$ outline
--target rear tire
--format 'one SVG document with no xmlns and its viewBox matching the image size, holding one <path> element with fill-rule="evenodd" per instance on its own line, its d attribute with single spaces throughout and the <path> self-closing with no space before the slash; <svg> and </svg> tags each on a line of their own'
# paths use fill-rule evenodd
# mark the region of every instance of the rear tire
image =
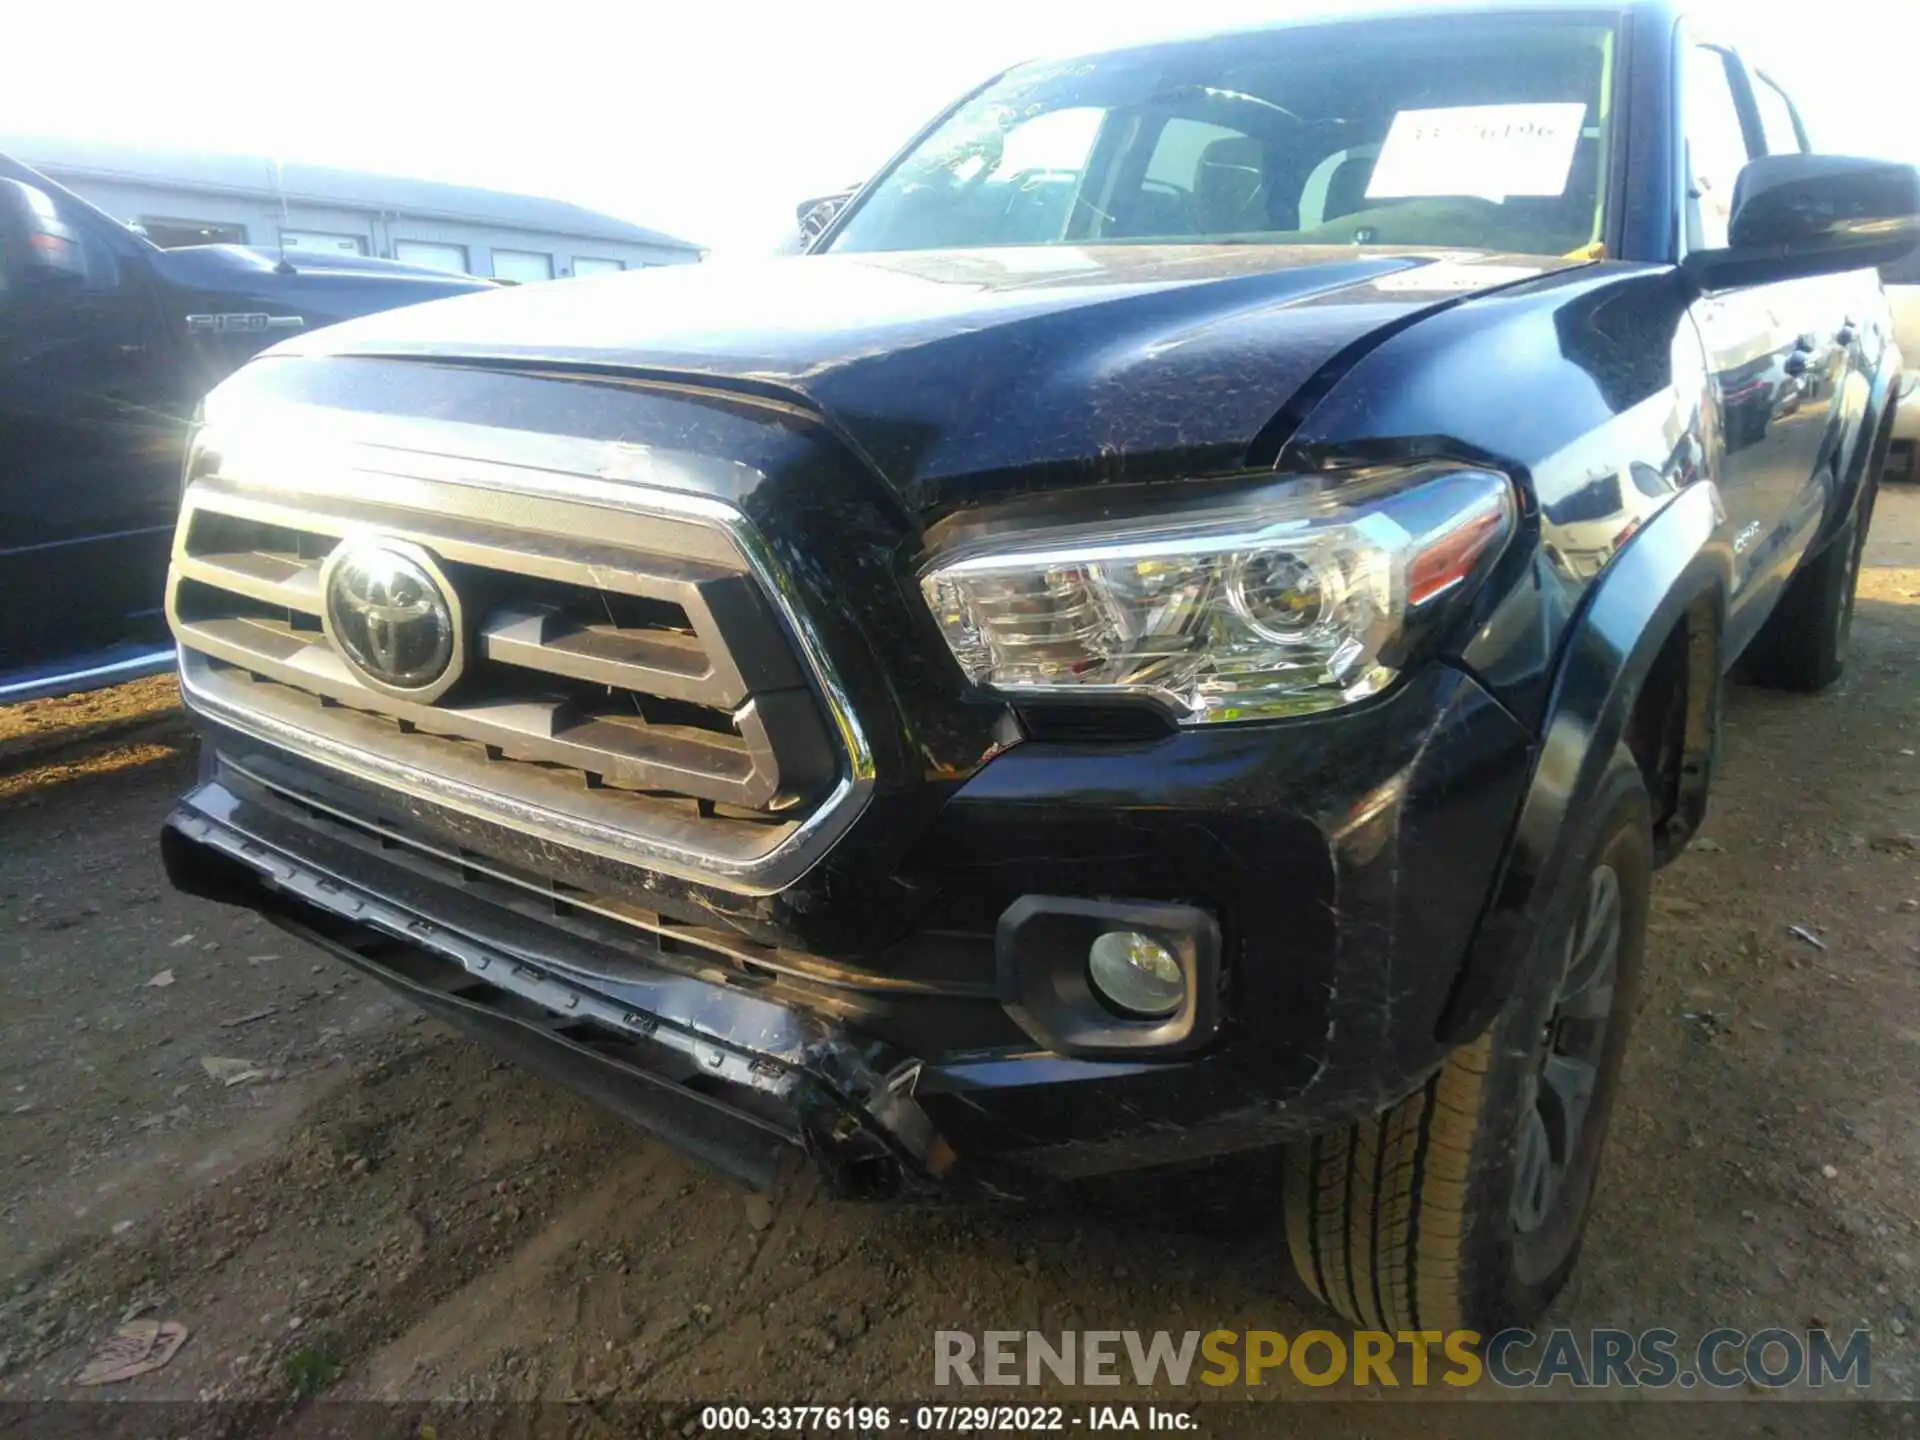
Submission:
<svg viewBox="0 0 1920 1440">
<path fill-rule="evenodd" d="M 1559 1292 L 1577 1259 L 1639 984 L 1653 858 L 1648 800 L 1638 767 L 1624 746 L 1618 748 L 1590 808 L 1585 840 L 1513 998 L 1484 1034 L 1453 1052 L 1423 1088 L 1371 1119 L 1288 1150 L 1284 1199 L 1289 1250 L 1304 1283 L 1357 1327 L 1383 1330 L 1474 1329 L 1484 1335 L 1535 1319 Z"/>
<path fill-rule="evenodd" d="M 1800 693 L 1820 693 L 1838 680 L 1845 669 L 1860 565 L 1877 495 L 1877 476 L 1868 477 L 1854 515 L 1839 535 L 1797 573 L 1750 651 L 1746 669 L 1754 681 L 1762 685 Z"/>
</svg>

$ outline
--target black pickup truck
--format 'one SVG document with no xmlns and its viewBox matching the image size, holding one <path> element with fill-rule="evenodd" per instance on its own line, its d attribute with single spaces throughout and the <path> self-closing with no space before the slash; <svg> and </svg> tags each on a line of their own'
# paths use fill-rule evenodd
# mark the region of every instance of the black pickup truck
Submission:
<svg viewBox="0 0 1920 1440">
<path fill-rule="evenodd" d="M 177 886 L 251 907 L 751 1183 L 801 1150 L 846 1194 L 1013 1193 L 1059 1180 L 1287 1145 L 1287 1193 L 1264 1197 L 1306 1283 L 1361 1325 L 1491 1330 L 1539 1311 L 1575 1263 L 1641 971 L 1651 871 L 1683 849 L 1704 813 L 1729 671 L 1812 693 L 1837 678 L 1900 369 L 1876 267 L 1913 248 L 1920 181 L 1911 168 L 1813 153 L 1787 96 L 1664 5 L 1592 4 L 1321 21 L 1015 68 L 954 105 L 845 205 L 800 256 L 454 300 L 286 341 L 214 391 L 190 453 L 168 602 L 205 767 L 162 835 Z"/>
<path fill-rule="evenodd" d="M 287 261 L 237 245 L 161 249 L 43 175 L 0 154 L 0 702 L 121 677 L 172 660 L 161 611 L 182 460 L 193 409 L 205 392 L 256 352 L 287 334 L 392 307 L 493 287 L 488 282 L 370 258 Z"/>
</svg>

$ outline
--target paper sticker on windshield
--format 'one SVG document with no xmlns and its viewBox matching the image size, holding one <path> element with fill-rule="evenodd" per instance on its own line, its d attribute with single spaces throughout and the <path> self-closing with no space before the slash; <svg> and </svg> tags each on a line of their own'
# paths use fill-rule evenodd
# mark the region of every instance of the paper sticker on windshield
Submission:
<svg viewBox="0 0 1920 1440">
<path fill-rule="evenodd" d="M 1498 202 L 1510 196 L 1558 196 L 1564 193 L 1586 112 L 1585 103 L 1491 105 L 1402 111 L 1397 114 L 1378 157 L 1365 197 L 1369 199 L 1474 196 Z"/>
</svg>

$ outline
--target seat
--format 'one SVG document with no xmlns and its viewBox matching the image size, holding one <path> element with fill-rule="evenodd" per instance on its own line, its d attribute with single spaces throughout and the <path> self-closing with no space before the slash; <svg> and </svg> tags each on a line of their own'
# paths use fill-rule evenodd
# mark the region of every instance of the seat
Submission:
<svg viewBox="0 0 1920 1440">
<path fill-rule="evenodd" d="M 1277 226 L 1269 208 L 1265 144 L 1255 137 L 1237 136 L 1213 140 L 1202 150 L 1196 168 L 1194 186 L 1194 210 L 1200 233 L 1216 235 L 1260 233 L 1292 225 Z"/>
<path fill-rule="evenodd" d="M 1377 161 L 1377 154 L 1352 155 L 1337 167 L 1329 180 L 1323 211 L 1323 222 L 1377 207 L 1377 202 L 1370 202 L 1365 194 Z"/>
</svg>

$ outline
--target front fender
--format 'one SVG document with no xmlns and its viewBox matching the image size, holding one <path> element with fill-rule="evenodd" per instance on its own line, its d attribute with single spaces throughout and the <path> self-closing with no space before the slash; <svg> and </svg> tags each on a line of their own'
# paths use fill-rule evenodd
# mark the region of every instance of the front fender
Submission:
<svg viewBox="0 0 1920 1440">
<path fill-rule="evenodd" d="M 1551 689 L 1539 754 L 1502 869 L 1438 1027 L 1441 1040 L 1453 1044 L 1479 1033 L 1503 1005 L 1580 851 L 1587 803 L 1628 728 L 1642 689 L 1676 633 L 1682 634 L 1692 677 L 1680 810 L 1673 822 L 1687 829 L 1697 822 L 1711 768 L 1720 663 L 1719 637 L 1733 574 L 1733 553 L 1721 530 L 1724 512 L 1713 483 L 1701 480 L 1687 487 L 1636 533 L 1592 586 L 1568 631 Z"/>
</svg>

